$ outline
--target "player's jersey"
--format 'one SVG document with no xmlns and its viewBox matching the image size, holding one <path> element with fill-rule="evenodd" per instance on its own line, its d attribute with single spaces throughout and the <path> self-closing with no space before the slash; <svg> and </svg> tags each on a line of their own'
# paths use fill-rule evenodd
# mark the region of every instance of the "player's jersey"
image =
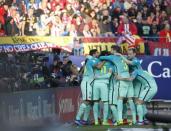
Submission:
<svg viewBox="0 0 171 131">
<path fill-rule="evenodd" d="M 140 69 L 141 70 L 135 70 L 131 75 L 131 77 L 135 78 L 137 80 L 142 83 L 142 85 L 146 86 L 150 88 L 152 88 L 156 86 L 157 87 L 155 80 L 148 72 Z"/>
<path fill-rule="evenodd" d="M 105 62 L 105 63 L 101 69 L 96 69 L 94 70 L 95 76 L 95 81 L 98 82 L 105 83 L 109 83 L 109 79 L 111 75 L 111 73 L 109 73 L 109 70 L 113 70 L 113 66 L 111 62 Z"/>
<path fill-rule="evenodd" d="M 113 69 L 112 77 L 111 75 L 110 79 L 109 83 L 110 81 L 109 85 L 109 89 L 112 90 L 114 88 L 115 88 L 117 80 L 114 78 L 114 74 L 116 73 L 116 66 L 113 66 L 112 71 Z"/>
<path fill-rule="evenodd" d="M 130 72 L 134 72 L 133 71 L 142 69 L 142 67 L 139 59 L 135 57 L 136 58 L 134 58 L 131 60 L 132 62 L 131 66 L 130 64 L 129 67 Z"/>
<path fill-rule="evenodd" d="M 93 58 L 87 60 L 87 62 L 85 64 L 83 76 L 83 79 L 90 79 L 94 77 L 94 66 L 96 65 L 100 62 L 99 59 L 93 57 Z"/>
<path fill-rule="evenodd" d="M 121 76 L 124 77 L 129 77 L 130 76 L 129 73 L 129 69 L 127 64 L 126 64 L 121 56 L 111 55 L 109 56 L 102 56 L 101 55 L 100 60 L 106 60 L 112 62 L 116 67 L 116 73 Z"/>
</svg>

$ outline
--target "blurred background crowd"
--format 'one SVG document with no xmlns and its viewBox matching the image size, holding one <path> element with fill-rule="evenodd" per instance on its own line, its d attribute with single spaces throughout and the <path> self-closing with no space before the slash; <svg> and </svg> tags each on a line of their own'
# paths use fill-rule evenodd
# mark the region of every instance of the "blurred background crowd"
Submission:
<svg viewBox="0 0 171 131">
<path fill-rule="evenodd" d="M 26 53 L 17 53 L 9 54 L 3 53 L 5 54 L 0 53 L 0 83 L 1 87 L 0 88 L 0 92 L 12 92 L 25 90 L 36 89 L 42 89 L 58 87 L 69 87 L 78 86 L 80 83 L 81 76 L 79 70 L 76 65 L 75 66 L 66 54 L 66 56 L 62 56 L 59 54 L 55 52 L 50 53 L 48 52 L 28 52 Z"/>
<path fill-rule="evenodd" d="M 0 36 L 22 36 L 27 35 L 32 36 L 36 35 L 41 36 L 71 36 L 75 37 L 79 36 L 90 37 L 102 37 L 111 36 L 111 37 L 120 35 L 122 33 L 123 23 L 130 24 L 129 28 L 132 28 L 133 34 L 137 34 L 142 37 L 151 38 L 152 41 L 158 41 L 158 37 L 167 37 L 165 32 L 168 30 L 170 31 L 171 17 L 171 0 L 12 0 L 0 0 Z M 126 16 L 127 20 L 124 19 Z"/>
</svg>

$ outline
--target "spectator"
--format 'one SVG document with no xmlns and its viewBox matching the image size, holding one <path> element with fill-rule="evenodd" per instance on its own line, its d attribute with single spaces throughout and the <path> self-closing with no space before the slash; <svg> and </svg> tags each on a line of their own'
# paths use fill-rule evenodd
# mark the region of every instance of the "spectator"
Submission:
<svg viewBox="0 0 171 131">
<path fill-rule="evenodd" d="M 51 30 L 50 28 L 51 36 L 62 36 L 62 34 L 64 31 L 65 26 L 62 22 L 59 16 L 53 16 Z"/>
<path fill-rule="evenodd" d="M 123 19 L 123 23 L 120 24 L 118 28 L 118 33 L 121 34 L 129 34 L 133 35 L 137 34 L 137 28 L 135 24 L 131 22 L 130 22 L 128 18 L 124 17 Z"/>
<path fill-rule="evenodd" d="M 100 35 L 101 31 L 98 23 L 97 20 L 93 19 L 89 24 L 90 24 L 90 30 L 92 34 L 93 37 L 98 37 Z"/>
<path fill-rule="evenodd" d="M 112 5 L 112 10 L 114 10 L 118 8 L 121 9 L 122 12 L 124 10 L 124 6 L 122 2 L 119 0 L 115 0 L 115 1 Z"/>
<path fill-rule="evenodd" d="M 128 11 L 128 16 L 130 20 L 131 18 L 134 22 L 136 19 L 137 11 L 137 7 L 134 3 L 132 6 Z"/>
<path fill-rule="evenodd" d="M 159 34 L 160 38 L 160 43 L 163 43 L 161 44 L 171 42 L 171 32 L 170 25 L 168 24 L 166 24 L 164 29 L 160 31 L 160 36 Z"/>
<path fill-rule="evenodd" d="M 70 78 L 71 75 L 73 73 L 71 72 L 72 61 L 68 60 L 68 62 L 66 64 L 63 64 L 62 70 L 64 78 L 68 79 L 68 78 Z M 66 59 L 66 58 L 65 58 Z M 67 77 L 68 77 L 68 78 Z"/>
<path fill-rule="evenodd" d="M 2 27 L 2 24 L 0 22 L 0 36 L 5 36 L 5 32 Z"/>
<path fill-rule="evenodd" d="M 151 16 L 150 15 L 147 5 L 144 5 L 142 12 L 142 16 L 143 20 L 145 20 L 149 17 L 147 16 Z"/>
<path fill-rule="evenodd" d="M 117 30 L 119 25 L 119 20 L 116 18 L 115 17 L 111 23 L 111 28 L 113 35 L 114 33 L 116 37 L 118 34 Z"/>
<path fill-rule="evenodd" d="M 164 3 L 166 7 L 166 12 L 167 10 L 168 15 L 171 15 L 171 7 L 170 9 L 171 5 L 171 1 L 169 0 L 164 0 Z"/>
<path fill-rule="evenodd" d="M 141 36 L 145 37 L 145 39 L 148 39 L 150 36 L 151 28 L 152 27 L 148 24 L 147 19 L 143 19 L 143 22 L 141 28 Z"/>
<path fill-rule="evenodd" d="M 151 33 L 150 37 L 152 38 L 148 39 L 151 41 L 158 42 L 159 40 L 158 30 L 157 26 L 153 25 L 151 28 Z"/>
<path fill-rule="evenodd" d="M 84 27 L 83 31 L 83 35 L 86 37 L 91 37 L 92 35 L 90 31 L 89 25 L 87 23 Z"/>
<path fill-rule="evenodd" d="M 154 20 L 155 22 L 155 15 L 152 11 L 150 14 L 150 16 L 148 16 L 147 21 L 147 22 L 150 26 Z"/>
<path fill-rule="evenodd" d="M 51 0 L 50 3 L 50 9 L 52 12 L 56 10 L 56 6 L 60 4 L 60 0 Z"/>
<path fill-rule="evenodd" d="M 73 11 L 72 7 L 70 3 L 67 3 L 66 8 L 67 14 L 69 15 L 73 15 L 74 13 L 74 9 Z"/>
<path fill-rule="evenodd" d="M 69 28 L 70 28 L 69 31 L 69 36 L 76 37 L 80 35 L 80 32 L 77 31 L 75 25 L 73 24 L 71 24 Z"/>
<path fill-rule="evenodd" d="M 132 0 L 125 0 L 124 4 L 124 8 L 127 12 L 131 7 L 132 9 L 132 4 L 133 4 Z"/>
<path fill-rule="evenodd" d="M 129 18 L 129 20 L 137 23 L 152 25 L 154 21 L 157 23 L 157 27 L 159 24 L 162 25 L 159 31 L 163 29 L 165 24 L 170 23 L 169 19 L 171 14 L 170 8 L 169 7 L 171 3 L 170 0 L 116 0 L 112 1 L 108 0 L 34 0 L 25 0 L 20 2 L 18 1 L 9 1 L 0 4 L 0 22 L 2 25 L 2 30 L 4 30 L 6 35 L 23 35 L 58 36 L 83 36 L 83 31 L 85 24 L 89 25 L 91 33 L 93 37 L 102 36 L 106 36 L 116 34 L 117 30 L 119 31 L 123 24 L 122 16 Z M 140 27 L 138 26 L 141 24 L 138 24 L 137 29 L 136 33 L 132 33 L 135 34 L 138 32 L 138 34 L 143 35 Z M 121 26 L 117 27 L 115 23 L 121 23 Z M 56 17 L 58 22 L 53 18 L 51 17 Z M 12 18 L 11 24 L 8 20 Z M 76 33 L 72 33 L 74 29 Z M 75 27 L 71 26 L 72 23 Z M 133 26 L 132 29 L 136 30 Z M 12 29 L 14 30 L 12 34 Z M 60 29 L 56 27 L 60 27 Z"/>
<path fill-rule="evenodd" d="M 83 29 L 85 24 L 84 22 L 84 18 L 82 17 L 80 12 L 77 12 L 76 16 L 75 14 L 75 19 L 73 19 L 73 24 L 74 24 L 76 29 L 78 33 L 78 36 L 82 36 Z"/>
<path fill-rule="evenodd" d="M 49 33 L 49 29 L 48 25 L 47 21 L 48 23 L 47 15 L 46 14 L 42 14 L 39 18 L 38 16 L 36 23 L 34 23 L 33 27 L 36 31 L 36 34 L 40 36 L 47 36 Z"/>
<path fill-rule="evenodd" d="M 7 19 L 6 28 L 7 28 L 6 32 L 8 36 L 17 36 L 19 34 L 19 30 L 15 22 L 14 23 L 14 19 L 12 17 L 8 17 Z"/>
<path fill-rule="evenodd" d="M 0 3 L 0 22 L 3 26 L 5 23 L 5 17 L 4 19 L 5 11 L 5 6 L 3 6 L 3 3 Z"/>
<path fill-rule="evenodd" d="M 25 24 L 24 30 L 24 34 L 22 35 L 27 35 L 31 36 L 36 34 L 36 33 L 33 28 L 33 26 L 36 21 L 35 17 L 33 16 L 34 10 L 35 9 L 31 8 L 28 10 L 28 15 L 27 13 L 23 19 L 24 19 L 24 26 Z"/>
</svg>

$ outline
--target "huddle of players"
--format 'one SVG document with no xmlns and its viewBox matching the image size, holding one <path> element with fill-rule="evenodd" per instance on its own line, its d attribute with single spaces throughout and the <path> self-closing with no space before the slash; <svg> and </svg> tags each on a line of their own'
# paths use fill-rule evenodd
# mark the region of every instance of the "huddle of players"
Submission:
<svg viewBox="0 0 171 131">
<path fill-rule="evenodd" d="M 99 118 L 99 101 L 103 102 L 103 120 L 102 125 L 112 125 L 108 123 L 108 118 L 112 116 L 113 125 L 123 125 L 123 117 L 124 115 L 122 111 L 126 109 L 125 99 L 127 104 L 130 108 L 132 117 L 131 124 L 144 125 L 145 123 L 145 116 L 147 112 L 145 103 L 150 101 L 153 98 L 157 91 L 157 85 L 154 79 L 148 72 L 143 70 L 141 66 L 140 62 L 136 57 L 136 50 L 133 48 L 128 49 L 128 56 L 123 56 L 121 53 L 121 48 L 115 44 L 111 48 L 111 55 L 107 52 L 103 51 L 100 56 L 96 49 L 91 50 L 88 57 L 87 57 L 85 62 L 84 69 L 83 78 L 81 84 L 81 89 L 83 102 L 81 104 L 77 113 L 75 123 L 78 125 L 84 125 L 88 124 L 89 115 L 90 113 L 91 107 L 93 107 L 94 121 L 94 125 L 99 125 L 98 116 Z M 138 119 L 135 117 L 138 116 Z"/>
</svg>

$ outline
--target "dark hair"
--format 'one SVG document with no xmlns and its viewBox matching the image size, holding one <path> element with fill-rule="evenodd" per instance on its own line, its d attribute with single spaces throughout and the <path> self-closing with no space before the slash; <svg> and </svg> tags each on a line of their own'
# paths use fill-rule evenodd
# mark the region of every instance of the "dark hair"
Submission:
<svg viewBox="0 0 171 131">
<path fill-rule="evenodd" d="M 68 58 L 68 56 L 63 56 L 63 60 L 64 59 Z"/>
<path fill-rule="evenodd" d="M 110 47 L 118 53 L 122 53 L 122 50 L 120 46 L 116 45 L 113 45 Z"/>
<path fill-rule="evenodd" d="M 130 48 L 127 50 L 132 50 L 133 53 L 136 53 L 137 52 L 136 48 Z"/>
<path fill-rule="evenodd" d="M 101 51 L 100 56 L 107 56 L 111 54 L 107 51 L 105 50 L 104 50 L 105 51 Z"/>
<path fill-rule="evenodd" d="M 70 59 L 67 63 L 68 65 L 72 65 L 72 61 Z"/>
<path fill-rule="evenodd" d="M 103 16 L 102 21 L 108 20 L 109 17 L 107 16 Z"/>
<path fill-rule="evenodd" d="M 89 55 L 93 56 L 97 51 L 97 49 L 92 49 L 91 51 L 90 49 Z"/>
</svg>

